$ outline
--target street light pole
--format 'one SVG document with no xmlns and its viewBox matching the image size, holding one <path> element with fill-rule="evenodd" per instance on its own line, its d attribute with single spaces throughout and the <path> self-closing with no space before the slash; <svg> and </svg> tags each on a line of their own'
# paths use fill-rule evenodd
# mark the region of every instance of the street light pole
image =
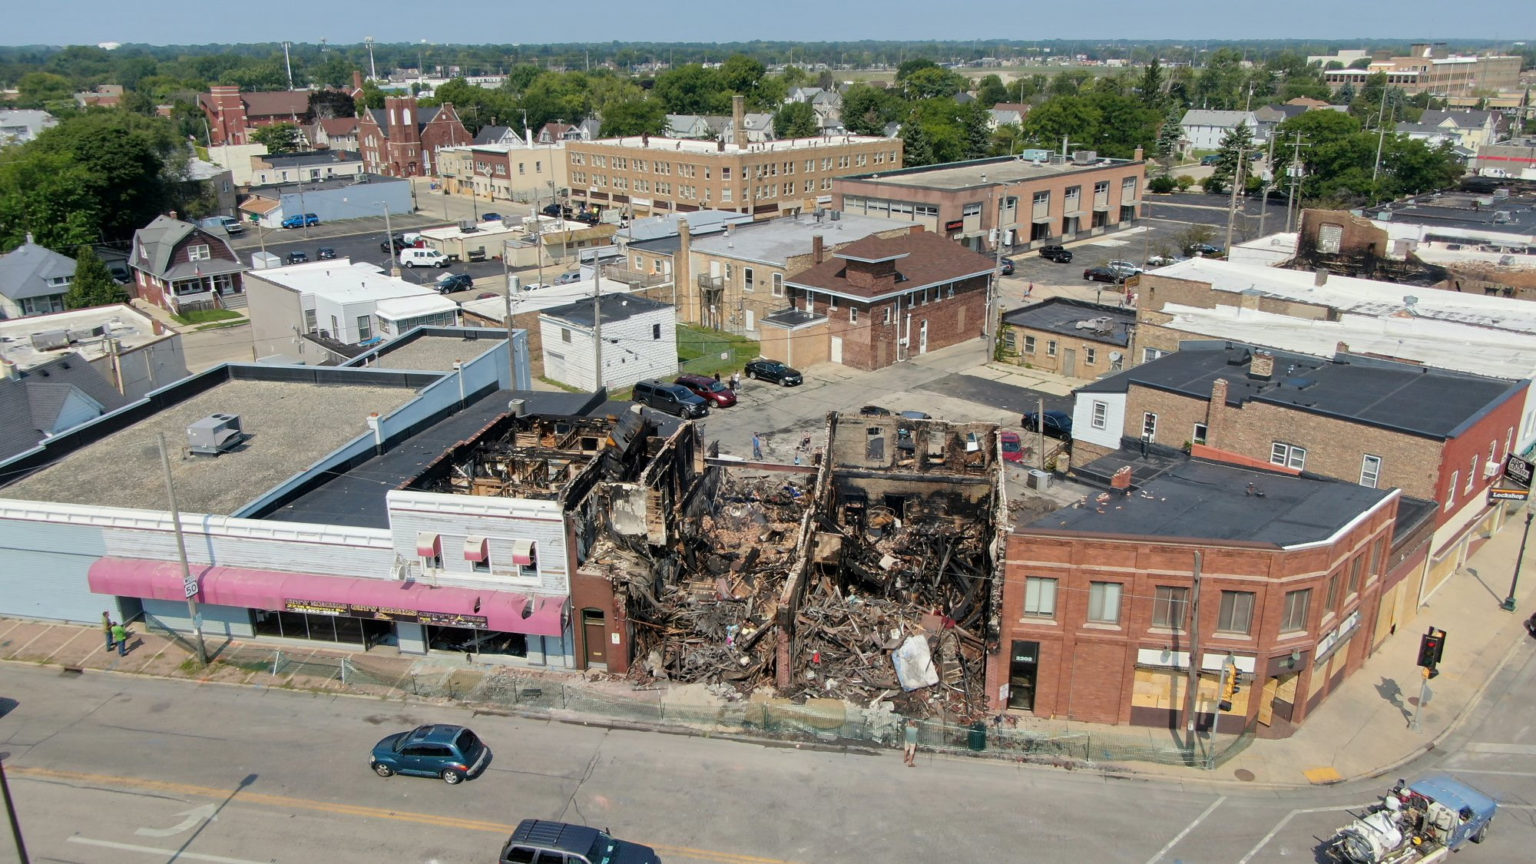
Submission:
<svg viewBox="0 0 1536 864">
<path fill-rule="evenodd" d="M 195 636 L 198 662 L 205 667 L 209 662 L 202 630 L 201 619 L 196 598 L 200 588 L 190 572 L 181 520 L 172 480 L 171 468 L 164 433 L 158 435 L 160 453 L 164 471 L 174 535 L 177 545 L 189 615 Z"/>
<path fill-rule="evenodd" d="M 1511 612 L 1515 611 L 1516 605 L 1515 595 L 1517 588 L 1520 571 L 1525 551 L 1533 516 L 1536 516 L 1536 512 L 1527 507 L 1525 517 L 1525 522 L 1520 546 L 1508 595 L 1500 605 L 1503 610 Z"/>
<path fill-rule="evenodd" d="M 0 795 L 3 799 L 20 864 L 29 864 L 29 858 L 24 844 L 17 813 L 10 792 L 4 769 L 4 758 L 9 756 L 9 753 L 0 753 Z"/>
</svg>

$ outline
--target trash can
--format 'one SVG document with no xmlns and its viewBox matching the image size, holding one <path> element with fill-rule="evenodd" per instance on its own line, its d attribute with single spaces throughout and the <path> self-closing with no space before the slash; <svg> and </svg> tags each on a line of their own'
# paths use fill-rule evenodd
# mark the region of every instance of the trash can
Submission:
<svg viewBox="0 0 1536 864">
<path fill-rule="evenodd" d="M 968 740 L 967 745 L 969 750 L 977 752 L 983 751 L 986 746 L 986 725 L 984 721 L 976 721 L 969 727 Z"/>
</svg>

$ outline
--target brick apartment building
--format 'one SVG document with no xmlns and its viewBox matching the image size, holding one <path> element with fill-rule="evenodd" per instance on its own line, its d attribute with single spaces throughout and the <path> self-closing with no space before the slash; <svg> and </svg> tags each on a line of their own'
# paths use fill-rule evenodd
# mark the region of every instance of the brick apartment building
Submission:
<svg viewBox="0 0 1536 864">
<path fill-rule="evenodd" d="M 1398 488 L 1407 496 L 1437 503 L 1431 546 L 1420 578 L 1403 583 L 1404 596 L 1388 598 L 1406 608 L 1423 603 L 1465 560 L 1476 537 L 1497 530 L 1509 514 L 1489 504 L 1486 494 L 1514 446 L 1530 382 L 1485 377 L 1343 353 L 1333 359 L 1258 350 L 1229 342 L 1184 342 L 1179 351 L 1076 390 L 1073 432 L 1074 464 L 1083 464 L 1112 453 L 1144 446 L 1186 450 L 1195 456 L 1282 473 L 1328 476 L 1370 488 Z"/>
<path fill-rule="evenodd" d="M 847 213 L 918 222 L 929 231 L 979 250 L 992 248 L 1000 223 L 1006 247 L 1030 249 L 1042 244 L 1102 234 L 1133 225 L 1140 216 L 1145 167 L 1140 149 L 1133 160 L 1099 158 L 1092 151 L 1081 151 L 1066 157 L 1043 150 L 1026 152 L 1021 157 L 1001 157 L 898 170 L 877 168 L 833 182 L 832 206 Z"/>
<path fill-rule="evenodd" d="M 212 86 L 209 93 L 198 94 L 198 103 L 205 116 L 212 145 L 242 145 L 251 143 L 250 134 L 258 128 L 283 123 L 301 124 L 308 113 L 310 91 L 262 91 L 242 93 L 238 86 L 227 85 Z"/>
<path fill-rule="evenodd" d="M 1070 506 L 1017 526 L 1008 540 L 1001 614 L 1001 656 L 987 670 L 992 707 L 1090 722 L 1183 728 L 1191 654 L 1198 656 L 1197 728 L 1234 732 L 1254 722 L 1262 735 L 1286 736 L 1348 675 L 1358 668 L 1390 624 L 1377 616 L 1401 494 L 1342 482 L 1291 476 L 1201 461 L 1183 461 L 1135 489 L 1114 490 L 1083 506 Z M 1235 666 L 1241 687 L 1228 710 L 1219 710 L 1221 683 Z"/>
<path fill-rule="evenodd" d="M 1451 55 L 1445 43 L 1417 43 L 1412 46 L 1408 56 L 1377 57 L 1365 68 L 1330 69 L 1323 72 L 1325 83 L 1336 89 L 1348 84 L 1360 89 L 1374 74 L 1385 74 L 1389 85 L 1403 90 L 1410 94 L 1429 93 L 1441 96 L 1470 96 L 1485 91 L 1496 91 L 1516 88 L 1519 83 L 1522 58 L 1515 55 Z"/>
<path fill-rule="evenodd" d="M 1062 297 L 1052 298 L 1004 313 L 1001 324 L 1001 360 L 1068 377 L 1090 379 L 1124 370 L 1131 334 L 1136 322 L 1136 313 L 1118 306 L 1110 306 Z"/>
<path fill-rule="evenodd" d="M 787 309 L 766 316 L 761 341 L 763 355 L 797 365 L 826 361 L 866 370 L 882 368 L 924 353 L 977 338 L 985 327 L 994 260 L 917 227 L 896 237 L 869 236 L 826 255 L 822 236 L 813 236 L 811 267 L 786 279 Z"/>
<path fill-rule="evenodd" d="M 857 173 L 898 169 L 902 166 L 902 143 L 899 139 L 843 135 L 742 144 L 642 136 L 566 142 L 566 165 L 572 204 L 603 210 L 618 208 L 631 218 L 654 214 L 708 209 L 731 210 L 766 219 L 813 210 L 833 203 L 833 178 Z M 745 122 L 741 104 L 737 96 L 735 127 L 743 127 Z M 744 129 L 733 140 L 747 141 Z"/>
<path fill-rule="evenodd" d="M 440 148 L 464 146 L 471 143 L 472 137 L 462 123 L 451 103 L 420 109 L 415 97 L 392 97 L 386 97 L 384 109 L 369 109 L 359 116 L 358 140 L 366 172 L 398 177 L 434 176 L 437 169 L 437 152 Z"/>
</svg>

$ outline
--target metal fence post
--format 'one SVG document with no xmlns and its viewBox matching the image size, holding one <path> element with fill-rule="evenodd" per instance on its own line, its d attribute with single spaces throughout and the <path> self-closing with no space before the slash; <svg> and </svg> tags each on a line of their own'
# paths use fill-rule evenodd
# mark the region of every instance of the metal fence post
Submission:
<svg viewBox="0 0 1536 864">
<path fill-rule="evenodd" d="M 281 651 L 274 651 L 274 658 L 271 673 L 273 677 L 277 677 L 281 655 Z"/>
</svg>

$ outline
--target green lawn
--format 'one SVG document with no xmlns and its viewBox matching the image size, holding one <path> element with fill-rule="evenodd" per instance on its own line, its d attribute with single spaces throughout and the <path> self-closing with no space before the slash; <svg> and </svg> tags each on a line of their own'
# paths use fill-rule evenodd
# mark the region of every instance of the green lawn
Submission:
<svg viewBox="0 0 1536 864">
<path fill-rule="evenodd" d="M 759 356 L 759 343 L 743 337 L 714 330 L 690 325 L 678 325 L 677 330 L 677 348 L 680 364 L 680 371 L 695 374 L 710 375 L 719 371 L 725 378 L 733 371 L 740 371 L 746 362 Z"/>
<path fill-rule="evenodd" d="M 238 312 L 222 309 L 199 309 L 189 311 L 183 314 L 173 314 L 172 318 L 182 325 L 203 324 L 226 321 L 245 317 Z"/>
</svg>

